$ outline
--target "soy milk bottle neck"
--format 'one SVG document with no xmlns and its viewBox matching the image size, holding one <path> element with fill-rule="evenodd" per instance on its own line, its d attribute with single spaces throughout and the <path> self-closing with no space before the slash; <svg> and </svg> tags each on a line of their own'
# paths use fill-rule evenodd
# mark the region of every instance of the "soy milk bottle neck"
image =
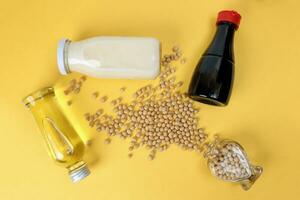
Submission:
<svg viewBox="0 0 300 200">
<path fill-rule="evenodd" d="M 68 63 L 68 49 L 71 42 L 70 40 L 66 39 L 61 39 L 59 42 L 58 46 L 57 55 L 57 62 L 59 70 L 61 74 L 65 75 L 71 72 Z"/>
</svg>

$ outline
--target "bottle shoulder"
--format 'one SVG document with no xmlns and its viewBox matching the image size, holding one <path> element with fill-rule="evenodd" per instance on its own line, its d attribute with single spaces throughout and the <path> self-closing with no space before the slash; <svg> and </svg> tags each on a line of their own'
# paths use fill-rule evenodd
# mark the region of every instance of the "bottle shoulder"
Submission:
<svg viewBox="0 0 300 200">
<path fill-rule="evenodd" d="M 211 54 L 207 53 L 209 54 L 204 54 L 201 58 L 199 62 L 203 61 L 204 60 L 208 60 L 212 61 L 215 60 L 215 62 L 228 62 L 234 64 L 234 60 L 233 60 L 229 58 L 229 59 L 226 57 L 215 54 Z"/>
<path fill-rule="evenodd" d="M 217 26 L 217 28 L 216 32 L 212 41 L 206 50 L 204 54 L 205 55 L 217 55 L 228 59 L 229 60 L 234 61 L 234 36 L 235 30 L 234 26 L 231 25 L 227 23 L 222 23 Z"/>
</svg>

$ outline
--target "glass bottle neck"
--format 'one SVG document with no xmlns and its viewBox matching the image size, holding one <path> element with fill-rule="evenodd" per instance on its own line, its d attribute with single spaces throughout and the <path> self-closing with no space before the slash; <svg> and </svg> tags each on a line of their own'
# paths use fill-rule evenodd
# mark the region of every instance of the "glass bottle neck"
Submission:
<svg viewBox="0 0 300 200">
<path fill-rule="evenodd" d="M 233 24 L 228 22 L 221 22 L 219 23 L 218 23 L 216 32 L 214 38 L 208 48 L 204 54 L 205 55 L 213 55 L 223 57 L 233 62 L 234 62 L 234 51 L 233 47 L 235 28 L 237 27 Z"/>
</svg>

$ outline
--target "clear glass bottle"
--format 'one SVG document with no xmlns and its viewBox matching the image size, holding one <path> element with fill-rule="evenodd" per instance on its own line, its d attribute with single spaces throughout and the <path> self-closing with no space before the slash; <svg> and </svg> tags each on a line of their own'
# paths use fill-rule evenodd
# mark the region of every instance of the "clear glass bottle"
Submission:
<svg viewBox="0 0 300 200">
<path fill-rule="evenodd" d="M 208 159 L 208 166 L 212 174 L 219 179 L 224 181 L 231 182 L 235 182 L 240 183 L 243 189 L 246 190 L 250 189 L 254 182 L 259 178 L 263 171 L 263 168 L 259 166 L 255 166 L 250 163 L 247 157 L 246 153 L 243 148 L 240 144 L 234 141 L 225 139 L 220 139 L 217 135 L 214 141 L 206 145 L 204 153 L 204 157 Z"/>
<path fill-rule="evenodd" d="M 55 97 L 55 93 L 53 87 L 46 87 L 30 94 L 22 100 L 27 108 L 31 111 L 42 134 L 44 138 L 49 154 L 54 161 L 58 164 L 64 167 L 68 170 L 72 182 L 76 182 L 81 180 L 90 174 L 90 172 L 86 164 L 83 160 L 85 149 L 85 145 L 63 113 Z"/>
<path fill-rule="evenodd" d="M 106 36 L 99 36 L 79 41 L 73 41 L 66 39 L 60 40 L 57 51 L 57 57 L 58 67 L 61 74 L 65 75 L 72 72 L 78 72 L 90 76 L 100 78 L 112 78 L 135 79 L 155 79 L 158 75 L 160 71 L 160 43 L 156 38 L 138 37 L 128 37 Z"/>
</svg>

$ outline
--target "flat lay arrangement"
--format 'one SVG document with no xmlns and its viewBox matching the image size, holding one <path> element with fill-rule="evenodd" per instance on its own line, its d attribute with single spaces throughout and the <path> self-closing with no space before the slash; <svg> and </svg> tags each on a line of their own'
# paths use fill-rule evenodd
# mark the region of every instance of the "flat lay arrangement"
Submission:
<svg viewBox="0 0 300 200">
<path fill-rule="evenodd" d="M 213 174 L 222 180 L 233 182 L 240 182 L 245 190 L 249 189 L 262 172 L 262 168 L 250 165 L 245 153 L 237 142 L 221 143 L 207 141 L 208 135 L 199 125 L 197 114 L 199 109 L 195 108 L 194 100 L 211 105 L 224 106 L 228 104 L 231 92 L 234 72 L 234 55 L 233 38 L 235 30 L 239 27 L 241 16 L 235 11 L 223 10 L 218 13 L 217 22 L 217 30 L 213 40 L 203 55 L 196 68 L 190 84 L 188 93 L 182 93 L 179 89 L 184 82 L 176 80 L 176 63 L 185 64 L 185 59 L 179 46 L 173 46 L 171 54 L 163 55 L 161 60 L 160 44 L 158 40 L 153 38 L 125 37 L 116 37 L 100 36 L 76 42 L 64 39 L 59 42 L 57 53 L 57 61 L 60 73 L 65 75 L 74 71 L 85 74 L 78 81 L 74 79 L 70 81 L 69 87 L 64 90 L 65 96 L 71 92 L 80 93 L 80 88 L 89 76 L 94 76 L 98 78 L 115 78 L 124 79 L 124 83 L 133 79 L 154 79 L 158 76 L 158 83 L 144 86 L 140 88 L 132 95 L 133 100 L 125 103 L 122 96 L 116 99 L 110 100 L 108 96 L 99 96 L 99 91 L 94 92 L 92 96 L 103 103 L 109 101 L 113 107 L 114 115 L 108 115 L 100 108 L 93 113 L 85 113 L 84 117 L 91 128 L 95 127 L 98 132 L 107 134 L 106 143 L 110 143 L 113 136 L 117 136 L 123 139 L 130 139 L 129 158 L 133 156 L 136 149 L 144 147 L 150 151 L 148 159 L 153 161 L 158 151 L 162 152 L 168 149 L 170 145 L 176 144 L 184 150 L 190 150 L 205 154 L 208 159 L 208 165 Z M 53 159 L 58 163 L 66 167 L 73 182 L 78 182 L 90 174 L 87 164 L 83 161 L 85 146 L 69 121 L 55 101 L 55 91 L 51 86 L 37 91 L 24 98 L 23 102 L 32 112 L 44 137 L 48 151 Z M 122 87 L 120 91 L 125 92 L 126 87 Z M 66 103 L 71 106 L 71 100 Z"/>
<path fill-rule="evenodd" d="M 33 200 L 41 198 L 45 200 L 71 200 L 94 199 L 117 200 L 196 200 L 200 199 L 217 200 L 267 200 L 298 199 L 300 182 L 298 170 L 300 163 L 299 151 L 300 129 L 299 117 L 300 105 L 296 102 L 300 97 L 299 61 L 300 1 L 294 0 L 279 1 L 265 0 L 246 1 L 242 0 L 188 0 L 184 1 L 92 0 L 80 1 L 36 0 L 26 1 L 2 1 L 0 8 L 0 45 L 1 70 L 0 77 L 1 142 L 0 149 L 2 160 L 1 165 L 0 200 Z"/>
</svg>

